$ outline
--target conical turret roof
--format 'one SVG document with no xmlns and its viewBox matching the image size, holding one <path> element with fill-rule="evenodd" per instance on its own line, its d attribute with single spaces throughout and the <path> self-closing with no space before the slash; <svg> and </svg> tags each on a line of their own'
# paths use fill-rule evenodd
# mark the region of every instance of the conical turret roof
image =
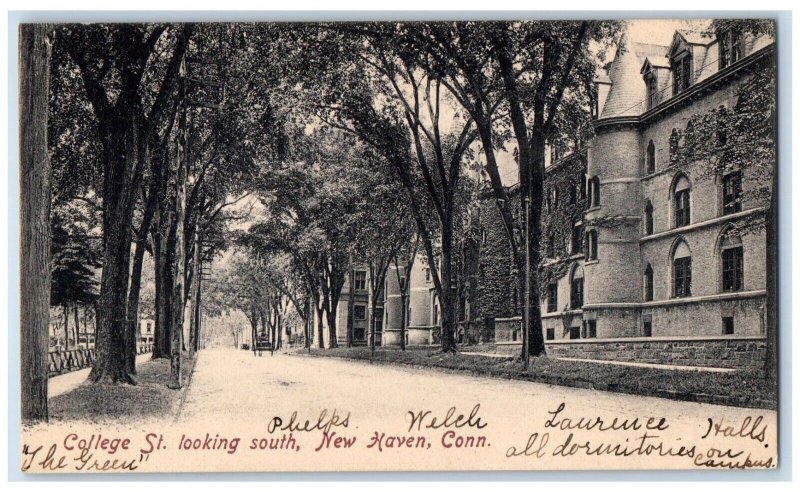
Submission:
<svg viewBox="0 0 800 492">
<path fill-rule="evenodd" d="M 626 116 L 636 116 L 642 113 L 643 106 L 646 96 L 646 85 L 640 73 L 642 62 L 628 33 L 624 32 L 620 40 L 615 57 L 608 74 L 612 85 L 599 118 L 608 118 Z"/>
</svg>

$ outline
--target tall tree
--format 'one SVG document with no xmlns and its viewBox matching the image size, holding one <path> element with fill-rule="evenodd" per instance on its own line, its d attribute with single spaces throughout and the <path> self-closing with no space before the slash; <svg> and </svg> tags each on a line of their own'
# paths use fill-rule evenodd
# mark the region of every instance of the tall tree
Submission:
<svg viewBox="0 0 800 492">
<path fill-rule="evenodd" d="M 545 154 L 546 145 L 560 146 L 567 140 L 577 140 L 585 121 L 589 119 L 591 102 L 589 89 L 595 72 L 596 56 L 589 48 L 590 40 L 603 50 L 619 27 L 619 23 L 593 21 L 531 22 L 442 22 L 407 24 L 399 28 L 411 55 L 440 75 L 442 82 L 476 124 L 484 156 L 484 167 L 500 211 L 516 270 L 521 296 L 525 291 L 525 241 L 515 231 L 524 229 L 524 219 L 507 192 L 508 183 L 502 181 L 496 153 L 512 142 L 518 166 L 521 199 L 530 201 L 528 254 L 531 266 L 530 303 L 531 337 L 525 342 L 531 355 L 541 355 L 545 352 L 541 321 L 538 273 L 542 263 L 540 247 Z M 502 104 L 502 118 L 493 108 Z"/>
<path fill-rule="evenodd" d="M 161 123 L 171 107 L 170 103 L 177 81 L 179 69 L 193 26 L 181 26 L 120 24 L 62 25 L 57 40 L 63 43 L 79 71 L 86 96 L 91 105 L 101 146 L 102 176 L 101 196 L 103 211 L 103 271 L 101 281 L 96 344 L 97 359 L 89 378 L 96 382 L 106 379 L 136 384 L 128 369 L 125 354 L 125 333 L 128 327 L 128 289 L 130 262 L 131 229 L 137 194 L 136 184 L 140 181 L 148 160 L 151 137 L 161 127 Z"/>
<path fill-rule="evenodd" d="M 327 73 L 324 87 L 310 87 L 318 96 L 314 100 L 320 115 L 327 123 L 354 133 L 390 163 L 405 191 L 431 270 L 431 275 L 442 306 L 441 344 L 444 352 L 455 351 L 455 328 L 456 308 L 453 280 L 454 217 L 458 206 L 457 193 L 465 161 L 471 158 L 471 146 L 478 136 L 470 116 L 446 110 L 448 94 L 437 75 L 407 55 L 393 24 L 359 24 L 348 26 L 318 26 L 304 32 L 304 51 L 326 53 L 315 60 L 302 59 L 301 63 Z"/>
<path fill-rule="evenodd" d="M 50 36 L 48 25 L 43 24 L 21 24 L 19 32 L 20 169 L 22 202 L 21 209 L 21 348 L 21 382 L 22 420 L 29 423 L 48 419 L 48 415 L 48 356 L 50 289 L 50 182 L 51 172 L 47 149 Z"/>
</svg>

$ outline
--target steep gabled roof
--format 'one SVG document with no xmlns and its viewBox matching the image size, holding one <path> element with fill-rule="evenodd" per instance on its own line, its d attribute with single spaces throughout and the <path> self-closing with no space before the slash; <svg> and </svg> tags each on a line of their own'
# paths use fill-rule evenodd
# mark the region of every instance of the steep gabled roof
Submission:
<svg viewBox="0 0 800 492">
<path fill-rule="evenodd" d="M 659 63 L 666 53 L 667 47 L 658 45 L 632 42 L 628 33 L 624 33 L 620 40 L 614 60 L 611 64 L 608 73 L 612 86 L 601 112 L 600 118 L 606 118 L 624 116 L 634 116 L 642 113 L 642 108 L 646 95 L 646 88 L 640 70 L 644 61 L 651 58 Z"/>
<path fill-rule="evenodd" d="M 673 38 L 668 50 L 667 56 L 671 57 L 674 53 L 677 47 L 682 43 L 694 46 L 699 46 L 706 48 L 715 38 L 700 31 L 680 30 L 676 30 L 673 36 Z"/>
</svg>

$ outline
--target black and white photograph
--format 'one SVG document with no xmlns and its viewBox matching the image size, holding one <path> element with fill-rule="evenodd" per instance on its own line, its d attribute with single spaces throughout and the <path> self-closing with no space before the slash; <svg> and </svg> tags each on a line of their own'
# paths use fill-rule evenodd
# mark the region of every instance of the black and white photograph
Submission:
<svg viewBox="0 0 800 492">
<path fill-rule="evenodd" d="M 454 13 L 449 19 L 280 21 L 265 12 L 261 21 L 25 22 L 14 26 L 17 38 L 18 138 L 19 166 L 19 389 L 20 447 L 14 450 L 24 475 L 81 473 L 591 470 L 771 470 L 778 468 L 779 334 L 778 311 L 778 25 L 774 16 L 579 18 L 573 13 L 473 19 Z"/>
</svg>

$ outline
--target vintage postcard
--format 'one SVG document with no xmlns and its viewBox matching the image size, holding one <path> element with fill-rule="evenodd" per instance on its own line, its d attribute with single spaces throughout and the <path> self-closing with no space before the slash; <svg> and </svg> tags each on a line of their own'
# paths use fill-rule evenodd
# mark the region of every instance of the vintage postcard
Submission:
<svg viewBox="0 0 800 492">
<path fill-rule="evenodd" d="M 79 473 L 352 471 L 772 469 L 778 466 L 776 274 L 777 270 L 776 27 L 775 19 L 666 19 L 463 21 L 373 22 L 257 22 L 21 24 L 18 31 L 21 210 L 21 470 L 28 474 Z"/>
</svg>

